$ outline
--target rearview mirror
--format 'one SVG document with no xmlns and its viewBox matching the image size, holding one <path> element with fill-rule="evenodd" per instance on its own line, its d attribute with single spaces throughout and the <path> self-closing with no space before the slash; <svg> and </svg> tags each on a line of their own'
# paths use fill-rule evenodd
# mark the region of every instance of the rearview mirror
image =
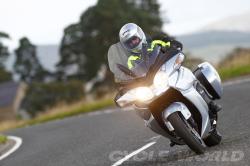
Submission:
<svg viewBox="0 0 250 166">
<path fill-rule="evenodd" d="M 184 54 L 180 53 L 179 53 L 175 61 L 174 67 L 173 65 L 174 70 L 178 70 L 181 66 L 183 62 L 185 57 Z"/>
</svg>

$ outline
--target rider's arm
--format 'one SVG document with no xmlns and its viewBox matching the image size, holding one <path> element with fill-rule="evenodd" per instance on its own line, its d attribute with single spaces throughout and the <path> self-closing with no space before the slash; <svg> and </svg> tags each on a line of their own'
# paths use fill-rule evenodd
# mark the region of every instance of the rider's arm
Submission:
<svg viewBox="0 0 250 166">
<path fill-rule="evenodd" d="M 183 46 L 181 43 L 173 38 L 165 36 L 166 37 L 161 38 L 163 39 L 157 40 L 153 40 L 151 43 L 151 45 L 149 49 L 147 50 L 149 51 L 153 51 L 154 47 L 157 45 L 161 46 L 162 47 L 162 51 L 164 52 L 168 49 L 170 48 L 178 50 L 182 50 Z"/>
<path fill-rule="evenodd" d="M 119 69 L 117 68 L 117 64 L 120 64 L 126 66 L 127 60 L 127 59 L 126 55 L 122 55 L 123 51 L 119 50 L 121 49 L 119 44 L 114 44 L 109 48 L 108 53 L 108 62 L 110 71 L 114 74 L 115 82 L 121 82 L 122 80 L 126 80 L 130 78 L 130 76 L 129 76 L 124 73 Z"/>
</svg>

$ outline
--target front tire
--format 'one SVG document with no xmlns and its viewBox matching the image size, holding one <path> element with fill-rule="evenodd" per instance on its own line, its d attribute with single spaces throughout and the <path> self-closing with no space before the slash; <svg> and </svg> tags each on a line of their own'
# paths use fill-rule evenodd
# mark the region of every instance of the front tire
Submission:
<svg viewBox="0 0 250 166">
<path fill-rule="evenodd" d="M 178 113 L 179 112 L 174 112 L 176 113 L 171 114 L 168 118 L 169 121 L 173 127 L 177 135 L 183 139 L 183 140 L 189 147 L 191 149 L 196 153 L 199 154 L 203 154 L 205 150 L 205 146 L 201 141 L 203 140 L 199 140 L 197 136 L 195 136 L 190 128 L 191 127 L 188 127 L 186 119 L 182 118 Z"/>
</svg>

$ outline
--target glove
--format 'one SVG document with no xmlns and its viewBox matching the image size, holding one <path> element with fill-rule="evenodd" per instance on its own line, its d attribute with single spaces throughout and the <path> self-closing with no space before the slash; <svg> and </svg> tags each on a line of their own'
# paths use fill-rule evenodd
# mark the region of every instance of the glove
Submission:
<svg viewBox="0 0 250 166">
<path fill-rule="evenodd" d="M 168 36 L 164 36 L 166 37 L 163 37 L 162 41 L 166 42 L 170 42 L 170 47 L 178 50 L 182 50 L 183 48 L 183 47 L 182 43 L 181 43 L 173 38 Z"/>
</svg>

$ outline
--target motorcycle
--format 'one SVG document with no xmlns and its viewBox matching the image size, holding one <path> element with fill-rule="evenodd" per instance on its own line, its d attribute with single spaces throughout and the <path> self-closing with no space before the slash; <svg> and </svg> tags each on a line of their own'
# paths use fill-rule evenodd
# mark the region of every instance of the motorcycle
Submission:
<svg viewBox="0 0 250 166">
<path fill-rule="evenodd" d="M 137 110 L 139 115 L 144 119 L 146 126 L 158 134 L 170 139 L 171 143 L 170 146 L 179 145 L 188 145 L 188 147 L 198 154 L 204 153 L 207 146 L 213 146 L 219 144 L 221 141 L 222 137 L 216 128 L 218 118 L 217 113 L 209 108 L 209 104 L 210 102 L 221 98 L 223 90 L 220 77 L 215 68 L 207 62 L 199 64 L 196 70 L 192 72 L 192 71 L 182 65 L 185 57 L 181 50 L 169 49 L 164 52 L 160 46 L 156 46 L 153 51 L 149 54 L 144 46 L 142 53 L 140 62 L 134 67 L 130 69 L 120 64 L 116 64 L 118 69 L 131 78 L 125 81 L 120 82 L 120 89 L 115 98 L 115 103 L 120 107 L 124 107 L 131 106 Z"/>
</svg>

